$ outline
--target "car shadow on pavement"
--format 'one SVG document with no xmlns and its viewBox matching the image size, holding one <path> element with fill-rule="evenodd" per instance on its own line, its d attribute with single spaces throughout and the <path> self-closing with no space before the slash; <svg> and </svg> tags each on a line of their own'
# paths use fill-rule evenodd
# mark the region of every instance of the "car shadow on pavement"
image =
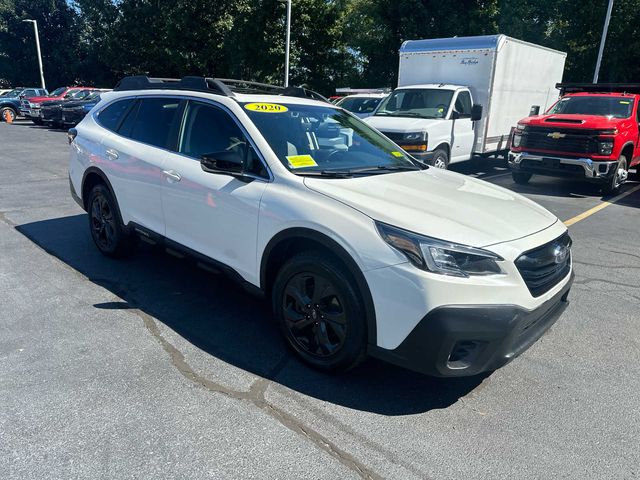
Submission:
<svg viewBox="0 0 640 480">
<path fill-rule="evenodd" d="M 429 377 L 371 359 L 351 371 L 338 375 L 320 373 L 303 364 L 289 352 L 272 318 L 269 303 L 247 293 L 223 275 L 204 271 L 190 262 L 172 257 L 157 247 L 141 244 L 133 256 L 123 260 L 114 260 L 103 257 L 94 246 L 88 232 L 86 215 L 82 214 L 24 224 L 16 227 L 18 231 L 45 250 L 85 276 L 92 282 L 107 289 L 120 298 L 107 302 L 96 303 L 93 307 L 101 309 L 138 309 L 161 322 L 198 348 L 227 363 L 278 383 L 309 396 L 354 409 L 388 415 L 407 415 L 448 407 L 480 385 L 489 375 L 464 378 L 442 379 Z"/>
</svg>

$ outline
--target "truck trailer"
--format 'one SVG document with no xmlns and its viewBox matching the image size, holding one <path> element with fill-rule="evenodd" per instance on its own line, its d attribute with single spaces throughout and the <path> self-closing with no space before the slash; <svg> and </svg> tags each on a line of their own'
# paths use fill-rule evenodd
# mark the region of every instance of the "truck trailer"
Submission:
<svg viewBox="0 0 640 480">
<path fill-rule="evenodd" d="M 566 53 L 519 40 L 503 35 L 481 36 L 405 41 L 400 48 L 398 87 L 366 121 L 393 140 L 414 156 L 445 169 L 449 163 L 471 159 L 474 155 L 507 154 L 509 135 L 518 120 L 528 115 L 532 108 L 545 110 L 556 101 L 558 96 L 555 85 L 562 80 Z"/>
</svg>

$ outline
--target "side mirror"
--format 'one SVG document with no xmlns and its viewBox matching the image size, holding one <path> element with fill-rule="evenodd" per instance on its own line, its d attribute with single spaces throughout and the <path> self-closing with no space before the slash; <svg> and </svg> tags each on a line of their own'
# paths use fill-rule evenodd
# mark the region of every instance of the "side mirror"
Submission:
<svg viewBox="0 0 640 480">
<path fill-rule="evenodd" d="M 478 121 L 482 118 L 483 106 L 479 104 L 473 104 L 472 108 L 471 109 L 471 120 L 474 121 Z"/>
<path fill-rule="evenodd" d="M 461 114 L 457 111 L 454 109 L 453 108 L 451 115 L 452 120 L 456 120 L 461 118 Z"/>
<path fill-rule="evenodd" d="M 540 106 L 536 105 L 532 105 L 529 114 L 529 116 L 535 116 L 539 115 L 540 110 Z"/>
<path fill-rule="evenodd" d="M 232 151 L 223 151 L 219 152 L 215 152 L 202 155 L 200 161 L 202 170 L 209 173 L 238 175 L 242 175 L 244 171 L 244 159 L 239 153 Z"/>
</svg>

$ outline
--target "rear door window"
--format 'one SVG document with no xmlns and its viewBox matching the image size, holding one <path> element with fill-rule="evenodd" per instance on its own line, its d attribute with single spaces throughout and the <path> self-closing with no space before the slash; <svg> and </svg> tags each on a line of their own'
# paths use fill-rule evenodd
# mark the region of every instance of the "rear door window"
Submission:
<svg viewBox="0 0 640 480">
<path fill-rule="evenodd" d="M 134 99 L 125 99 L 123 100 L 117 101 L 104 108 L 98 115 L 98 122 L 104 127 L 112 131 L 117 131 L 123 117 L 134 101 Z"/>
<path fill-rule="evenodd" d="M 170 136 L 181 105 L 179 98 L 144 98 L 139 101 L 138 110 L 132 125 L 129 137 L 136 141 L 163 148 L 168 148 Z"/>
</svg>

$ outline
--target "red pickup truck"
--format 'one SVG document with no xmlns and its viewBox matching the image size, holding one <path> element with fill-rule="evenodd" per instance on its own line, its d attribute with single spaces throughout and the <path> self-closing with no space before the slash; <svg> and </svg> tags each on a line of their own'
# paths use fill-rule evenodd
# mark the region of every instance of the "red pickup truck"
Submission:
<svg viewBox="0 0 640 480">
<path fill-rule="evenodd" d="M 639 130 L 640 112 L 638 105 L 640 97 L 640 84 L 557 84 L 561 97 L 544 115 L 533 115 L 519 121 L 512 135 L 511 148 L 508 159 L 513 179 L 516 183 L 526 184 L 534 174 L 580 178 L 601 184 L 605 194 L 614 194 L 627 179 L 630 167 L 636 167 L 636 173 L 640 168 L 640 134 Z"/>
<path fill-rule="evenodd" d="M 61 87 L 57 89 L 48 96 L 25 98 L 21 99 L 20 111 L 21 115 L 31 120 L 38 125 L 42 125 L 43 123 L 40 112 L 40 107 L 43 102 L 73 99 L 75 95 L 79 94 L 84 91 L 96 90 L 92 87 L 83 87 L 78 86 L 74 87 Z"/>
</svg>

